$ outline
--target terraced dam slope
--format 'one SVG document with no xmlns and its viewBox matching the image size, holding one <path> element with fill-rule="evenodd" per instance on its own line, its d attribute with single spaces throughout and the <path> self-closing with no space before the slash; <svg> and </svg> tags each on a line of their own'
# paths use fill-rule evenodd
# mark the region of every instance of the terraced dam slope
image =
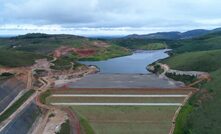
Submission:
<svg viewBox="0 0 221 134">
<path fill-rule="evenodd" d="M 15 78 L 9 78 L 11 79 L 4 80 L 0 80 L 0 112 L 2 112 L 15 98 L 20 92 L 26 88 L 26 87 L 25 83 Z"/>
<path fill-rule="evenodd" d="M 47 103 L 52 105 L 70 107 L 79 119 L 82 132 L 100 134 L 120 134 L 124 133 L 129 134 L 140 133 L 151 134 L 165 134 L 172 133 L 174 128 L 174 122 L 177 114 L 186 101 L 195 91 L 195 89 L 189 88 L 180 88 L 185 86 L 183 83 L 174 81 L 167 78 L 158 76 L 147 72 L 142 73 L 139 67 L 136 71 L 136 65 L 139 66 L 139 63 L 133 65 L 130 69 L 130 64 L 122 65 L 130 62 L 130 58 L 134 58 L 135 62 L 139 62 L 139 58 L 144 60 L 150 56 L 149 53 L 143 53 L 148 55 L 144 59 L 136 54 L 125 61 L 124 57 L 122 62 L 118 61 L 118 66 L 111 65 L 113 67 L 117 67 L 121 66 L 123 68 L 111 68 L 113 71 L 105 70 L 105 63 L 100 66 L 101 72 L 96 74 L 88 75 L 74 82 L 68 84 L 64 87 L 53 89 L 51 96 L 47 98 Z M 145 70 L 146 67 L 141 64 L 142 70 Z M 117 72 L 120 70 L 124 70 L 125 67 L 127 71 Z M 88 63 L 89 65 L 93 65 L 93 61 Z M 99 65 L 96 61 L 95 65 Z M 156 59 L 151 61 L 158 60 Z"/>
</svg>

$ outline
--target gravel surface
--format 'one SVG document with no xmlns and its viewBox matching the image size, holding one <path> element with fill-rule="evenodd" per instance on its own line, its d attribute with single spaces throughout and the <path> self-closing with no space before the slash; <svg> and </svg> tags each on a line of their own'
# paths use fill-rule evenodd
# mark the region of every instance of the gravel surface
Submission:
<svg viewBox="0 0 221 134">
<path fill-rule="evenodd" d="M 77 81 L 69 84 L 68 86 L 72 88 L 148 88 L 175 88 L 183 85 L 177 82 L 168 80 L 169 79 L 160 78 L 157 76 L 153 74 L 109 74 L 94 74 L 86 76 L 80 80 Z"/>
</svg>

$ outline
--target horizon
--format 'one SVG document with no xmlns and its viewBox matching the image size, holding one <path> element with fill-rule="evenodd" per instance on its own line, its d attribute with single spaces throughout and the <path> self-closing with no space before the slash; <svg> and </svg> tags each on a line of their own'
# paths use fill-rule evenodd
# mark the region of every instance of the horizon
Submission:
<svg viewBox="0 0 221 134">
<path fill-rule="evenodd" d="M 182 32 L 194 29 L 213 29 L 221 26 L 220 9 L 221 1 L 217 0 L 200 0 L 196 1 L 188 0 L 184 1 L 170 0 L 161 0 L 149 1 L 141 0 L 137 1 L 129 0 L 114 0 L 107 2 L 100 0 L 83 0 L 85 1 L 77 0 L 64 0 L 61 2 L 57 0 L 14 0 L 8 1 L 4 0 L 0 0 L 1 3 L 0 8 L 0 35 L 18 35 L 37 32 L 51 34 L 68 34 L 86 36 L 86 37 L 93 36 L 123 36 L 133 34 L 146 34 L 160 32 L 178 31 Z"/>
<path fill-rule="evenodd" d="M 7 37 L 5 38 L 10 37 L 15 37 L 20 35 L 33 34 L 38 33 L 42 34 L 57 35 L 61 34 L 72 35 L 81 36 L 91 38 L 119 38 L 124 37 L 130 35 L 144 35 L 165 32 L 178 32 L 182 33 L 194 30 L 212 30 L 216 29 L 221 28 L 221 27 L 213 27 L 215 28 L 202 29 L 204 28 L 191 29 L 183 31 L 174 30 L 170 31 L 161 31 L 141 33 L 136 33 L 120 34 L 77 34 L 69 32 L 57 32 L 59 31 L 52 33 L 54 32 L 29 32 L 28 30 L 24 30 L 27 32 L 21 32 L 17 34 L 13 33 L 2 34 L 0 31 L 0 37 Z"/>
</svg>

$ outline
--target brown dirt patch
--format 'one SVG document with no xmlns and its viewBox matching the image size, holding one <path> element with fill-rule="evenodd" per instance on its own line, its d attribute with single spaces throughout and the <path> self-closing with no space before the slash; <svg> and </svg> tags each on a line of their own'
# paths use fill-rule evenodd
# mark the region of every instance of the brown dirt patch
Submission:
<svg viewBox="0 0 221 134">
<path fill-rule="evenodd" d="M 95 54 L 96 52 L 97 51 L 93 49 L 79 48 L 75 48 L 64 46 L 63 46 L 59 48 L 54 51 L 53 54 L 54 57 L 59 58 L 66 55 L 70 53 L 75 53 L 81 57 L 87 57 Z"/>
<path fill-rule="evenodd" d="M 81 88 L 71 89 L 59 88 L 57 89 L 53 89 L 52 91 L 53 93 L 62 94 L 72 93 L 81 94 L 114 94 L 118 93 L 117 94 L 151 94 L 187 94 L 191 91 L 195 92 L 197 90 L 193 88 L 174 88 L 170 89 L 146 88 L 134 88 L 136 89 L 130 88 L 97 88 Z"/>
<path fill-rule="evenodd" d="M 97 47 L 101 47 L 106 48 L 110 46 L 108 43 L 101 41 L 94 41 L 92 45 Z"/>
</svg>

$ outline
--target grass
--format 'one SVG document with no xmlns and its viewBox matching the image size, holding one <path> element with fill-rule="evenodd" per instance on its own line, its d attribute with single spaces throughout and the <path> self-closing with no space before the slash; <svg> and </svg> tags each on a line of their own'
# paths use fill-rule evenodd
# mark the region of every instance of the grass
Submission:
<svg viewBox="0 0 221 134">
<path fill-rule="evenodd" d="M 141 133 L 149 134 L 155 133 L 164 134 L 168 133 L 171 125 L 171 121 L 174 113 L 177 108 L 178 107 L 143 107 L 123 106 L 125 107 L 119 106 L 88 106 L 90 107 L 82 106 L 73 106 L 72 109 L 78 113 L 80 113 L 83 118 L 85 119 L 83 122 L 89 123 L 94 131 L 99 134 L 101 133 L 110 134 L 117 134 L 124 133 L 131 134 L 136 132 Z"/>
<path fill-rule="evenodd" d="M 7 48 L 11 50 L 15 50 L 29 52 L 47 55 L 49 53 L 53 51 L 57 48 L 63 45 L 65 45 L 73 47 L 77 47 L 88 46 L 85 44 L 89 44 L 92 42 L 86 38 L 80 37 L 81 36 L 67 35 L 54 35 L 40 34 L 36 33 L 38 34 L 30 34 L 14 37 L 12 38 L 0 39 L 0 44 L 4 45 Z"/>
<path fill-rule="evenodd" d="M 167 43 L 163 40 L 159 40 L 143 39 L 134 39 L 127 38 L 123 38 L 119 39 L 114 39 L 110 41 L 117 45 L 131 49 L 135 49 L 135 50 L 139 49 L 146 50 L 154 50 L 163 49 L 167 48 Z"/>
<path fill-rule="evenodd" d="M 79 116 L 81 126 L 86 133 L 89 134 L 97 133 L 98 134 L 118 134 L 125 133 L 129 134 L 140 133 L 151 134 L 156 133 L 161 134 L 165 134 L 169 133 L 169 132 L 174 114 L 178 107 L 176 106 L 170 106 L 166 107 L 162 106 L 72 106 L 73 111 Z M 182 102 L 185 98 L 97 98 L 83 97 L 85 98 L 79 97 L 49 97 L 47 100 L 48 103 L 57 102 L 173 102 L 177 103 Z M 85 90 L 77 90 L 71 89 L 73 90 L 57 91 L 52 92 L 56 94 L 62 93 L 71 94 L 92 94 L 96 93 L 113 94 L 119 93 L 118 94 L 152 94 L 156 93 L 157 94 L 184 94 L 184 90 L 182 92 L 174 90 L 170 92 L 170 91 L 161 90 L 159 91 L 142 91 L 138 89 L 134 90 L 129 90 L 125 89 L 121 90 L 120 89 L 112 90 L 104 90 L 100 89 L 96 90 L 89 90 L 91 89 Z M 185 94 L 187 94 L 186 89 Z"/>
<path fill-rule="evenodd" d="M 1 122 L 5 120 L 9 117 L 23 104 L 35 91 L 34 90 L 30 90 L 28 91 L 23 95 L 15 102 L 1 115 L 0 116 L 0 122 Z"/>
<path fill-rule="evenodd" d="M 150 44 L 146 44 L 141 46 L 140 45 L 138 49 L 147 50 L 155 50 L 166 49 L 167 47 L 168 46 L 164 43 L 148 43 Z"/>
<path fill-rule="evenodd" d="M 216 70 L 220 68 L 221 66 L 221 62 L 217 62 L 220 60 L 221 54 L 221 49 L 219 50 L 204 51 L 196 52 L 192 52 L 180 54 L 175 55 L 171 57 L 161 61 L 162 63 L 166 63 L 167 64 L 173 69 L 188 71 L 200 71 L 211 72 Z"/>
<path fill-rule="evenodd" d="M 58 134 L 70 134 L 71 130 L 70 132 L 70 125 L 69 120 L 66 120 L 65 122 L 61 124 L 61 128 L 59 132 L 55 133 Z"/>
<path fill-rule="evenodd" d="M 178 116 L 176 124 L 175 134 L 216 134 L 221 132 L 220 124 L 221 124 L 220 110 L 221 108 L 221 91 L 220 93 L 221 85 L 221 65 L 220 61 L 221 53 L 221 49 L 217 50 L 203 51 L 178 54 L 168 59 L 162 61 L 170 66 L 174 69 L 185 70 L 192 71 L 190 70 L 202 71 L 206 71 L 210 73 L 212 77 L 212 80 L 208 82 L 201 85 L 201 89 L 195 96 L 191 98 L 188 105 L 184 107 Z"/>
<path fill-rule="evenodd" d="M 212 134 L 216 134 L 221 132 L 220 124 L 221 122 L 220 112 L 221 106 L 220 107 L 221 99 L 221 91 L 220 93 L 221 86 L 221 82 L 220 84 L 221 78 L 221 69 L 220 69 L 216 71 L 211 73 L 212 75 L 213 80 L 203 85 L 203 89 L 207 89 L 206 90 L 202 90 L 202 92 L 198 94 L 197 93 L 197 97 L 194 97 L 192 101 L 191 99 L 191 104 L 193 107 L 193 112 L 191 112 L 189 117 L 186 123 L 186 125 L 184 129 L 187 133 Z"/>
<path fill-rule="evenodd" d="M 215 33 L 209 34 L 201 37 L 190 39 L 185 40 L 167 41 L 169 48 L 172 48 L 175 53 L 183 53 L 190 52 L 203 51 L 214 50 L 221 49 L 221 32 L 217 32 Z"/>
<path fill-rule="evenodd" d="M 51 68 L 58 70 L 62 70 L 69 69 L 71 66 L 70 62 L 73 62 L 79 60 L 106 60 L 110 58 L 128 55 L 131 54 L 131 51 L 123 47 L 115 45 L 110 42 L 93 39 L 90 39 L 78 36 L 70 35 L 51 35 L 36 33 L 38 34 L 29 34 L 15 37 L 11 38 L 0 38 L 0 45 L 1 43 L 0 52 L 0 66 L 18 67 L 23 66 L 29 66 L 35 63 L 36 59 L 46 58 L 53 53 L 53 51 L 62 46 L 65 46 L 73 48 L 86 49 L 93 50 L 97 53 L 91 56 L 83 57 L 75 53 L 71 53 L 68 55 L 54 62 L 55 66 Z"/>
<path fill-rule="evenodd" d="M 95 134 L 94 130 L 93 129 L 87 120 L 79 114 L 78 115 L 78 116 L 81 127 L 83 130 L 85 134 Z"/>
<path fill-rule="evenodd" d="M 43 58 L 47 58 L 47 56 L 42 56 L 44 55 L 37 54 L 26 52 L 17 51 L 7 50 L 1 49 L 0 52 L 0 66 L 14 67 L 25 66 L 29 66 L 35 63 L 35 60 Z"/>
<path fill-rule="evenodd" d="M 41 92 L 40 98 L 39 98 L 41 103 L 44 104 L 48 103 L 47 102 L 47 96 L 48 98 L 51 94 L 51 92 L 52 91 L 48 90 L 46 91 L 42 93 Z"/>
<path fill-rule="evenodd" d="M 50 67 L 53 69 L 58 70 L 67 70 L 71 68 L 72 66 L 71 62 L 72 63 L 75 65 L 73 65 L 73 69 L 77 68 L 78 67 L 82 65 L 80 64 L 74 61 L 76 61 L 76 58 L 74 58 L 70 56 L 66 56 L 64 57 L 63 57 L 59 59 L 58 59 L 52 63 L 55 65 Z"/>
<path fill-rule="evenodd" d="M 190 114 L 193 110 L 193 106 L 188 104 L 184 106 L 183 106 L 181 110 L 180 111 L 179 115 L 176 120 L 176 126 L 174 130 L 174 134 L 183 134 L 183 130 L 187 128 L 185 128 L 186 126 L 186 124 L 185 124 L 189 118 L 189 112 Z"/>
<path fill-rule="evenodd" d="M 78 60 L 85 61 L 97 61 L 106 60 L 112 58 L 124 56 L 132 54 L 133 53 L 129 50 L 122 47 L 115 45 L 113 45 L 109 47 L 105 50 L 101 50 L 94 55 L 89 57 L 81 58 Z"/>
</svg>

